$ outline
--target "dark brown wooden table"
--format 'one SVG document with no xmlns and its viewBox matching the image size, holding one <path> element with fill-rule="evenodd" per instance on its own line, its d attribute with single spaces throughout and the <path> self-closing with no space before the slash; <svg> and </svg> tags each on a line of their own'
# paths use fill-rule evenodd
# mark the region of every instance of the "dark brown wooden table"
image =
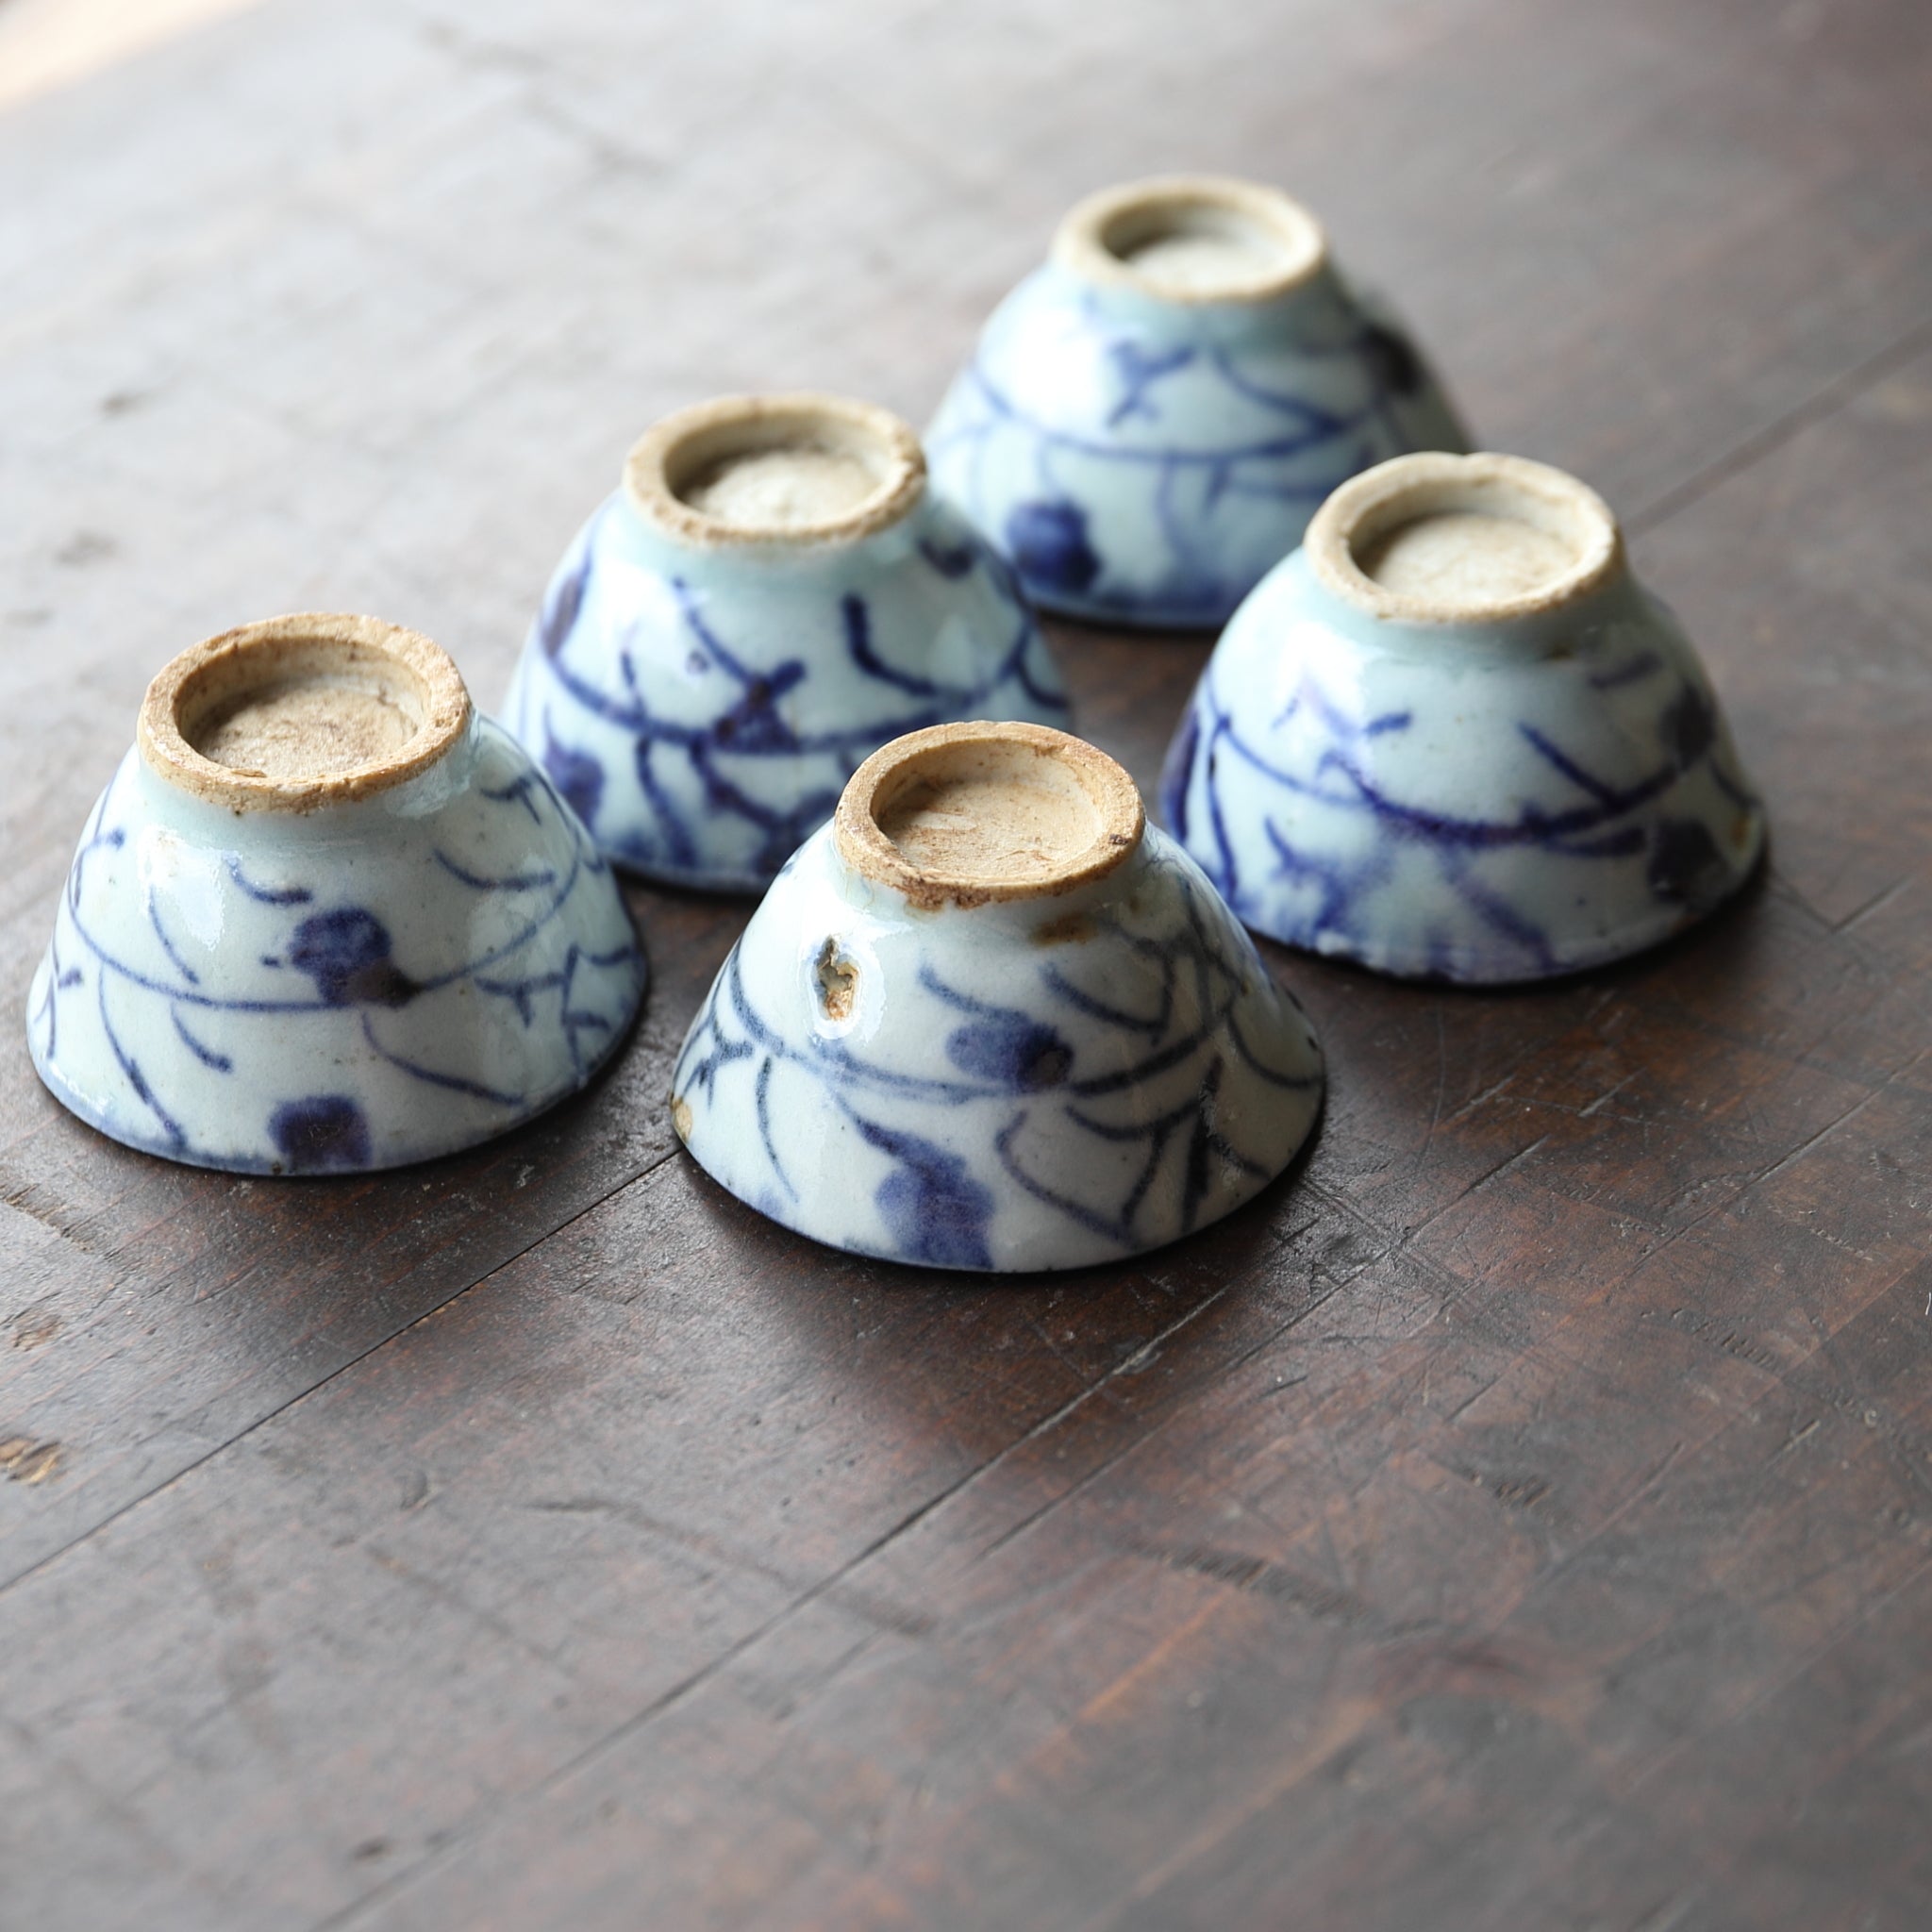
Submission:
<svg viewBox="0 0 1932 1932">
<path fill-rule="evenodd" d="M 1932 1923 L 1932 10 L 1912 0 L 1437 0 L 642 8 L 569 0 L 279 0 L 0 115 L 0 985 L 17 1017 L 74 841 L 155 667 L 201 635 L 285 608 L 367 609 L 426 628 L 493 703 L 551 563 L 652 416 L 728 388 L 830 386 L 924 415 L 989 304 L 1040 256 L 1061 207 L 1104 181 L 1188 164 L 1278 179 L 1325 213 L 1344 258 L 1400 294 L 1487 442 L 1574 468 L 1624 515 L 1639 565 L 1701 641 L 1774 820 L 1771 866 L 1732 912 L 1651 958 L 1540 991 L 1473 994 L 1406 987 L 1274 950 L 1325 1035 L 1334 1090 L 1313 1158 L 1246 1212 L 1133 1268 L 999 1281 L 904 1272 L 803 1245 L 722 1194 L 675 1148 L 663 1106 L 671 1054 L 746 908 L 638 890 L 656 981 L 640 1035 L 592 1093 L 481 1154 L 373 1179 L 275 1184 L 200 1174 L 119 1150 L 53 1105 L 11 1028 L 0 1063 L 0 1924 L 11 1931 L 673 1927 L 1921 1928 Z M 1208 641 L 1056 627 L 1084 730 L 1147 782 Z"/>
</svg>

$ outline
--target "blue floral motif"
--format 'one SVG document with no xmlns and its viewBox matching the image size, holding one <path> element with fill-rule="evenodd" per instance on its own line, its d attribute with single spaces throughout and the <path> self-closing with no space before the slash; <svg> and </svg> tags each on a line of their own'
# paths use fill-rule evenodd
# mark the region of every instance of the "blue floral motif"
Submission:
<svg viewBox="0 0 1932 1932">
<path fill-rule="evenodd" d="M 1277 1174 L 1307 1133 L 1320 1100 L 1322 1061 L 1311 1030 L 1190 859 L 1152 828 L 1115 898 L 1071 912 L 1058 901 L 1032 913 L 1041 928 L 978 946 L 961 922 L 1002 919 L 1000 911 L 953 911 L 913 925 L 854 905 L 829 833 L 815 835 L 760 908 L 691 1027 L 674 1074 L 674 1115 L 691 1153 L 731 1191 L 798 1231 L 856 1250 L 928 1266 L 978 1269 L 1074 1266 L 1158 1245 L 1226 1212 Z M 821 995 L 833 983 L 873 1017 L 856 1033 L 825 1021 Z M 804 953 L 813 966 L 801 974 L 795 932 L 824 919 L 845 930 Z"/>
<path fill-rule="evenodd" d="M 643 993 L 645 965 L 604 858 L 552 785 L 496 725 L 477 721 L 468 783 L 425 812 L 370 819 L 374 843 L 343 870 L 336 837 L 242 823 L 233 852 L 207 843 L 208 825 L 131 753 L 96 804 L 69 874 L 51 941 L 29 998 L 29 1043 L 41 1075 L 68 1108 L 122 1142 L 195 1164 L 250 1172 L 342 1172 L 427 1158 L 504 1132 L 580 1085 L 620 1041 Z M 541 855 L 504 867 L 499 854 Z"/>
<path fill-rule="evenodd" d="M 941 1268 L 990 1270 L 993 1266 L 986 1230 L 995 1203 L 991 1191 L 971 1178 L 964 1159 L 909 1132 L 893 1130 L 854 1114 L 852 1118 L 863 1140 L 894 1161 L 893 1171 L 878 1185 L 874 1198 L 896 1252 L 911 1261 Z"/>
<path fill-rule="evenodd" d="M 1086 512 L 1074 502 L 1024 502 L 1015 505 L 1005 521 L 1006 550 L 1023 582 L 1040 591 L 1078 595 L 1087 591 L 1100 573 L 1101 563 L 1089 540 Z"/>
<path fill-rule="evenodd" d="M 607 775 L 598 758 L 562 744 L 547 733 L 541 755 L 542 764 L 560 793 L 594 833 Z"/>
<path fill-rule="evenodd" d="M 944 1053 L 955 1067 L 969 1076 L 1000 1084 L 1016 1092 L 1035 1091 L 1058 1085 L 1066 1077 L 1073 1059 L 1072 1049 L 1057 1030 L 1024 1012 L 968 997 L 948 987 L 929 966 L 921 971 L 921 986 L 947 1007 L 973 1016 L 947 1035 Z"/>
<path fill-rule="evenodd" d="M 387 927 L 364 908 L 342 907 L 308 916 L 296 924 L 287 954 L 288 963 L 313 978 L 318 995 L 329 1007 L 365 1003 L 397 1007 L 407 1004 L 418 991 L 416 984 L 396 968 L 391 957 L 391 943 Z"/>
<path fill-rule="evenodd" d="M 1303 605 L 1306 561 L 1298 557 L 1264 587 L 1227 632 L 1176 731 L 1159 785 L 1163 818 L 1244 922 L 1274 939 L 1407 975 L 1476 981 L 1525 980 L 1569 972 L 1639 949 L 1711 909 L 1748 874 L 1761 841 L 1762 815 L 1688 646 L 1657 618 L 1598 614 L 1553 655 L 1455 665 L 1441 640 L 1411 661 L 1309 625 Z M 1623 641 L 1634 622 L 1654 629 L 1669 647 L 1628 650 Z M 1378 707 L 1364 693 L 1397 683 L 1414 701 Z M 1506 809 L 1474 808 L 1471 772 Z"/>
<path fill-rule="evenodd" d="M 1645 876 L 1652 891 L 1660 901 L 1695 909 L 1714 903 L 1729 886 L 1729 866 L 1707 825 L 1694 819 L 1660 820 L 1651 834 Z"/>
<path fill-rule="evenodd" d="M 1054 265 L 1023 281 L 989 323 L 974 358 L 951 387 L 927 437 L 934 476 L 1001 549 L 1031 598 L 1048 609 L 1135 625 L 1219 625 L 1268 569 L 1293 548 L 1317 506 L 1343 480 L 1388 457 L 1417 448 L 1465 449 L 1467 439 L 1410 340 L 1378 304 L 1328 277 L 1244 319 L 1091 289 Z"/>
<path fill-rule="evenodd" d="M 268 1130 L 289 1172 L 299 1173 L 366 1169 L 372 1159 L 372 1144 L 366 1119 L 358 1104 L 347 1095 L 330 1095 L 280 1103 L 269 1116 Z"/>
<path fill-rule="evenodd" d="M 803 839 L 830 816 L 844 782 L 872 751 L 908 731 L 956 719 L 1011 718 L 1064 725 L 1070 717 L 1060 681 L 1009 570 L 954 510 L 929 498 L 908 520 L 832 558 L 745 571 L 668 546 L 619 494 L 595 512 L 560 564 L 513 678 L 505 717 L 591 826 L 604 851 L 620 865 L 654 878 L 720 890 L 762 890 Z"/>
</svg>

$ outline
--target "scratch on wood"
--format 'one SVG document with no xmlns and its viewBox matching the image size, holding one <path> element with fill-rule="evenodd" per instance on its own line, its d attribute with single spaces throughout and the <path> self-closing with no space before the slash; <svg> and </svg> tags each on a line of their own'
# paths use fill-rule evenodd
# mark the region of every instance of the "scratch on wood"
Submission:
<svg viewBox="0 0 1932 1932">
<path fill-rule="evenodd" d="M 1293 1375 L 1278 1374 L 1254 1400 L 1264 1401 L 1279 1395 L 1307 1382 L 1310 1377 L 1307 1372 Z M 1424 1405 L 1426 1406 L 1426 1386 Z"/>
<path fill-rule="evenodd" d="M 1684 1922 L 1696 1902 L 1697 1893 L 1692 1892 L 1676 1895 L 1664 1901 L 1632 1924 L 1629 1932 L 1672 1932 Z"/>
<path fill-rule="evenodd" d="M 1259 1557 L 1205 1546 L 1171 1547 L 1152 1543 L 1132 1545 L 1132 1553 L 1180 1573 L 1200 1575 L 1290 1606 L 1316 1618 L 1356 1623 L 1367 1615 L 1366 1607 L 1351 1593 L 1301 1577 Z"/>
<path fill-rule="evenodd" d="M 821 1591 L 792 1570 L 771 1561 L 727 1539 L 661 1518 L 622 1498 L 590 1494 L 530 1500 L 521 1507 L 551 1515 L 607 1515 L 626 1523 L 647 1534 L 720 1565 L 763 1577 L 791 1592 L 817 1593 L 878 1629 L 914 1640 L 925 1640 L 937 1627 L 937 1620 L 890 1602 L 862 1587 L 837 1580 Z"/>
<path fill-rule="evenodd" d="M 1551 1493 L 1551 1486 L 1545 1479 L 1533 1475 L 1491 1477 L 1479 1470 L 1443 1461 L 1440 1466 L 1471 1484 L 1486 1490 L 1507 1507 L 1533 1512 L 1539 1504 Z"/>
<path fill-rule="evenodd" d="M 47 1200 L 42 1190 L 33 1182 L 11 1184 L 0 1195 L 0 1202 L 23 1214 L 86 1253 L 94 1253 L 92 1244 L 77 1232 L 77 1224 L 61 1203 Z"/>
<path fill-rule="evenodd" d="M 1578 1118 L 1591 1118 L 1611 1099 L 1638 1077 L 1634 1071 L 1616 1082 L 1579 1110 Z"/>
<path fill-rule="evenodd" d="M 1491 1377 L 1460 1403 L 1445 1419 L 1447 1425 L 1452 1426 L 1459 1423 L 1463 1415 L 1498 1386 L 1501 1377 Z"/>
<path fill-rule="evenodd" d="M 1912 882 L 1909 876 L 1896 881 L 1852 912 L 1831 928 L 1834 936 L 1841 936 L 1851 932 L 1868 918 L 1881 910 L 1908 890 Z"/>
<path fill-rule="evenodd" d="M 1500 1480 L 1490 1484 L 1491 1493 L 1507 1507 L 1532 1510 L 1549 1492 L 1549 1484 L 1538 1477 L 1524 1477 Z"/>
<path fill-rule="evenodd" d="M 1917 1063 L 1921 1055 L 1888 1077 L 1881 1087 L 1848 1108 L 1776 1161 L 1754 1176 L 1743 1191 L 1748 1192 L 1773 1179 L 1875 1102 L 1888 1086 Z"/>
<path fill-rule="evenodd" d="M 1781 1374 L 1783 1366 L 1775 1355 L 1753 1339 L 1734 1329 L 1725 1333 L 1717 1345 L 1720 1349 L 1769 1373 Z"/>
<path fill-rule="evenodd" d="M 1541 1135 L 1471 1180 L 1452 1198 L 1399 1237 L 1386 1252 L 1366 1265 L 1371 1266 L 1411 1249 L 1414 1242 L 1439 1221 L 1484 1187 L 1539 1152 L 1549 1141 L 1549 1135 Z M 1468 1282 L 1455 1280 L 1457 1293 L 1468 1287 Z"/>
<path fill-rule="evenodd" d="M 43 1302 L 23 1309 L 13 1316 L 8 1325 L 8 1345 L 17 1350 L 31 1350 L 44 1345 L 55 1338 L 62 1325 L 60 1316 Z"/>
<path fill-rule="evenodd" d="M 12 1481 L 32 1487 L 58 1474 L 63 1458 L 62 1445 L 51 1441 L 37 1441 L 25 1436 L 16 1435 L 0 1440 L 0 1470 Z"/>
<path fill-rule="evenodd" d="M 1448 1065 L 1447 1035 L 1441 1002 L 1438 999 L 1434 1011 L 1437 1039 L 1437 1082 L 1430 1118 L 1418 1158 L 1419 1161 L 1428 1156 L 1439 1126 L 1441 1122 L 1447 1084 Z"/>
<path fill-rule="evenodd" d="M 1663 523 L 1740 472 L 1759 460 L 1916 356 L 1932 339 L 1932 322 L 1925 322 L 1818 389 L 1649 503 L 1621 519 L 1627 534 L 1641 535 Z"/>
</svg>

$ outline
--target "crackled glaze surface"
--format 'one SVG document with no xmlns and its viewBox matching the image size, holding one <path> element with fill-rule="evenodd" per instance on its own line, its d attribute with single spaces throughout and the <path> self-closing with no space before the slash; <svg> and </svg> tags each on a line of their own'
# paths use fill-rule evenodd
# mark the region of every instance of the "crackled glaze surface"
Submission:
<svg viewBox="0 0 1932 1932">
<path fill-rule="evenodd" d="M 802 840 L 831 814 L 843 783 L 874 749 L 903 733 L 946 720 L 991 716 L 1064 724 L 1069 715 L 1060 678 L 1008 570 L 954 509 L 926 493 L 904 519 L 854 543 L 732 550 L 680 546 L 649 525 L 622 491 L 598 508 L 563 558 L 520 659 L 504 715 L 618 864 L 658 879 L 722 890 L 761 891 Z"/>
<path fill-rule="evenodd" d="M 971 363 L 956 377 L 926 436 L 932 475 L 1009 559 L 1036 605 L 1078 616 L 1144 625 L 1203 625 L 1222 623 L 1252 587 L 1297 543 L 1315 508 L 1344 478 L 1393 454 L 1419 448 L 1465 449 L 1467 441 L 1437 382 L 1399 320 L 1376 298 L 1352 289 L 1326 264 L 1292 291 L 1257 304 L 1170 300 L 1121 286 L 1096 286 L 1054 261 L 1023 281 L 989 319 Z"/>
<path fill-rule="evenodd" d="M 41 1076 L 62 1104 L 113 1139 L 172 1159 L 242 1172 L 299 1173 L 375 1169 L 449 1153 L 504 1132 L 579 1088 L 624 1037 L 643 994 L 646 964 L 607 864 L 551 783 L 500 726 L 473 716 L 453 750 L 427 772 L 385 793 L 300 814 L 230 811 L 172 785 L 131 750 L 96 805 L 78 848 L 28 1001 L 28 1041 Z"/>
<path fill-rule="evenodd" d="M 1763 842 L 1763 817 L 1694 651 L 1668 609 L 1620 568 L 1602 590 L 1544 616 L 1501 625 L 1406 625 L 1364 616 L 1324 587 L 1300 550 L 1257 589 L 1225 631 L 1175 736 L 1160 789 L 1164 819 L 1248 925 L 1274 938 L 1398 974 L 1468 981 L 1528 980 L 1588 967 L 1650 945 L 1711 910 L 1747 876 Z"/>
<path fill-rule="evenodd" d="M 1195 864 L 1157 828 L 1107 877 L 1060 894 L 926 911 L 852 869 L 828 827 L 808 841 L 771 888 L 690 1030 L 673 1078 L 673 1117 L 690 1151 L 723 1186 L 786 1226 L 841 1248 L 931 1267 L 1006 1271 L 1076 1267 L 1156 1247 L 1217 1219 L 1251 1197 L 1289 1163 L 1312 1127 L 1324 1086 L 1320 1048 L 1301 1007 L 1276 984 Z"/>
</svg>

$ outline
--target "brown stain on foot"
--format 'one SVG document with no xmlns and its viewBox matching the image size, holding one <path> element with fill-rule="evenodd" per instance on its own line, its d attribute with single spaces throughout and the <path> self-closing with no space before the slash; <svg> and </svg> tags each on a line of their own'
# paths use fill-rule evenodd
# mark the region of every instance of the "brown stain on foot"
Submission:
<svg viewBox="0 0 1932 1932">
<path fill-rule="evenodd" d="M 1042 946 L 1087 942 L 1098 935 L 1098 924 L 1091 912 L 1082 911 L 1067 914 L 1043 924 L 1034 929 L 1031 935 L 1032 943 Z"/>
</svg>

